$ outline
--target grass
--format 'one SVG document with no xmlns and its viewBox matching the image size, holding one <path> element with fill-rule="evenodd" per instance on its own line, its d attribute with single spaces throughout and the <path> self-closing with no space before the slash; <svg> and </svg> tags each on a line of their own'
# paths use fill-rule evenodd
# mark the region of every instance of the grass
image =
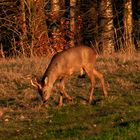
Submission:
<svg viewBox="0 0 140 140">
<path fill-rule="evenodd" d="M 109 95 L 106 99 L 103 96 L 103 92 L 97 79 L 94 100 L 91 105 L 87 104 L 86 102 L 90 85 L 89 77 L 82 78 L 78 78 L 78 74 L 73 75 L 66 83 L 66 89 L 73 98 L 73 102 L 69 103 L 65 102 L 64 106 L 60 110 L 56 109 L 58 101 L 59 94 L 57 90 L 49 101 L 45 106 L 41 106 L 41 100 L 35 89 L 30 84 L 30 78 L 33 73 L 41 77 L 47 66 L 48 58 L 34 58 L 30 59 L 26 58 L 22 59 L 0 59 L 0 76 L 1 74 L 0 83 L 0 140 L 10 139 L 11 140 L 35 140 L 33 139 L 42 140 L 106 140 L 140 140 L 140 67 L 139 54 L 129 57 L 122 55 L 116 55 L 112 57 L 99 57 L 97 63 L 97 68 L 105 74 L 105 80 L 107 84 Z"/>
</svg>

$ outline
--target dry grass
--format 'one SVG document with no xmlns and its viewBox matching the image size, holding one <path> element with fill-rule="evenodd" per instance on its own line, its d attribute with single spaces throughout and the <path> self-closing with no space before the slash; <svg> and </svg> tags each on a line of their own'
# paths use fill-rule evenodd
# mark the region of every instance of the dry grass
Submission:
<svg viewBox="0 0 140 140">
<path fill-rule="evenodd" d="M 89 106 L 84 101 L 87 97 L 87 93 L 90 85 L 89 80 L 87 77 L 83 79 L 78 79 L 76 75 L 72 76 L 68 81 L 66 85 L 68 93 L 74 98 L 74 102 L 71 104 L 66 104 L 61 111 L 57 111 L 54 109 L 58 100 L 58 90 L 53 96 L 56 101 L 54 102 L 50 99 L 49 101 L 50 107 L 41 106 L 41 102 L 40 98 L 35 89 L 31 86 L 30 81 L 30 77 L 34 74 L 41 78 L 47 66 L 49 61 L 48 57 L 36 58 L 30 58 L 2 59 L 0 61 L 0 76 L 1 74 L 0 83 L 0 122 L 6 127 L 4 128 L 0 124 L 0 138 L 6 138 L 11 137 L 11 139 L 16 137 L 18 139 L 23 134 L 22 139 L 31 138 L 38 138 L 42 136 L 45 138 L 51 138 L 51 137 L 55 139 L 61 135 L 65 138 L 72 135 L 74 139 L 80 139 L 80 136 L 93 138 L 97 134 L 101 135 L 101 140 L 104 131 L 114 133 L 109 130 L 120 123 L 120 125 L 124 122 L 128 122 L 139 121 L 140 119 L 138 115 L 140 112 L 138 112 L 140 104 L 139 96 L 140 90 L 140 54 L 137 53 L 130 56 L 128 56 L 125 54 L 115 54 L 112 56 L 99 56 L 97 60 L 96 67 L 105 74 L 105 78 L 109 92 L 109 96 L 106 100 L 102 98 L 102 91 L 99 86 L 98 81 L 95 91 L 95 102 L 92 103 L 94 104 Z M 8 131 L 9 135 L 5 135 Z M 106 127 L 102 127 L 105 125 L 106 123 Z M 92 129 L 94 128 L 94 134 Z M 85 120 L 85 123 L 82 121 Z M 91 126 L 91 122 L 93 123 Z"/>
<path fill-rule="evenodd" d="M 13 98 L 21 100 L 20 99 L 21 93 L 25 100 L 29 100 L 33 99 L 37 96 L 38 97 L 33 88 L 30 84 L 30 79 L 32 75 L 36 75 L 41 78 L 47 66 L 50 59 L 46 57 L 39 58 L 35 57 L 36 58 L 25 58 L 23 59 L 19 58 L 15 59 L 11 59 L 5 60 L 7 59 L 1 59 L 0 62 L 0 69 L 1 69 L 0 73 L 1 77 L 0 82 L 0 98 Z M 137 53 L 128 57 L 126 54 L 115 54 L 112 56 L 99 56 L 97 60 L 96 67 L 106 75 L 108 74 L 113 76 L 113 74 L 119 72 L 120 70 L 126 72 L 128 76 L 134 72 L 139 72 L 140 70 L 140 54 Z M 121 71 L 116 78 L 115 80 L 117 85 L 125 89 L 128 89 L 136 85 L 132 82 L 131 78 L 121 75 Z M 108 82 L 108 87 L 110 87 L 109 83 Z M 107 79 L 109 78 L 106 76 L 106 80 Z"/>
</svg>

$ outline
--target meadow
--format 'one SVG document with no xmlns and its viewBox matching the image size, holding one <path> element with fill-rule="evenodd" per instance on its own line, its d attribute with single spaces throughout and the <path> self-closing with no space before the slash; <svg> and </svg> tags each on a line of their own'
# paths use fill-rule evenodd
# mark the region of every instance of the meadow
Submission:
<svg viewBox="0 0 140 140">
<path fill-rule="evenodd" d="M 90 86 L 90 79 L 86 76 L 80 78 L 78 72 L 69 78 L 66 84 L 66 90 L 73 98 L 73 102 L 68 102 L 64 99 L 64 107 L 57 109 L 59 94 L 59 92 L 54 85 L 54 93 L 47 103 L 43 105 L 41 99 L 36 90 L 30 83 L 30 79 L 34 74 L 41 78 L 47 66 L 49 59 L 46 57 L 22 58 L 0 59 L 0 140 L 35 140 L 33 139 L 42 140 L 140 140 L 140 54 L 137 53 L 132 55 L 122 54 L 115 54 L 112 56 L 99 56 L 97 60 L 96 67 L 105 75 L 105 79 L 109 96 L 105 98 L 98 79 L 97 80 L 92 104 L 87 103 L 88 94 Z"/>
</svg>

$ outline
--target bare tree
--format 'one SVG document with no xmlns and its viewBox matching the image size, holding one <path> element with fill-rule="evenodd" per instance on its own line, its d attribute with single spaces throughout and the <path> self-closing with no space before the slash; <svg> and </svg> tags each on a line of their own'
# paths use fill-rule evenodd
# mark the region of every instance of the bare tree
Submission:
<svg viewBox="0 0 140 140">
<path fill-rule="evenodd" d="M 60 30 L 60 24 L 57 23 L 60 21 L 60 3 L 64 3 L 60 0 L 51 0 L 51 17 L 53 25 L 51 28 L 52 28 L 51 31 L 52 38 L 51 39 L 51 46 L 53 49 L 54 53 L 58 52 L 63 50 L 63 46 L 61 42 L 61 38 L 62 34 Z"/>
<path fill-rule="evenodd" d="M 76 10 L 75 12 L 76 4 L 76 0 L 70 0 L 70 26 L 71 36 L 71 40 L 70 44 L 73 48 L 74 44 L 75 36 L 74 38 L 75 35 L 75 14 Z"/>
<path fill-rule="evenodd" d="M 25 48 L 26 44 L 25 46 L 27 38 L 27 33 L 26 18 L 26 14 L 25 10 L 26 12 L 25 7 L 25 0 L 21 0 L 20 7 L 20 23 L 21 31 L 19 36 L 20 40 L 20 43 L 23 55 L 25 56 L 26 51 L 25 53 Z"/>
<path fill-rule="evenodd" d="M 36 47 L 36 53 L 44 53 L 46 54 L 48 50 L 47 46 L 48 40 L 48 32 L 46 24 L 45 17 L 44 5 L 45 1 L 43 0 L 27 0 L 26 3 L 27 3 L 28 13 L 28 18 L 29 24 L 28 22 L 29 29 L 29 33 L 31 40 L 29 45 L 30 51 L 30 55 L 33 56 L 33 53 Z"/>
<path fill-rule="evenodd" d="M 6 56 L 13 55 L 13 53 L 17 53 L 16 43 L 14 43 L 15 38 L 18 38 L 20 34 L 20 31 L 18 30 L 19 26 L 18 27 L 19 23 L 19 7 L 16 6 L 18 5 L 16 0 L 10 1 L 6 0 L 2 0 L 1 2 L 0 0 L 0 42 L 1 52 L 3 56 Z M 18 48 L 19 51 L 22 48 Z"/>
<path fill-rule="evenodd" d="M 124 5 L 124 47 L 126 51 L 131 52 L 133 51 L 134 47 L 132 35 L 132 29 L 133 31 L 132 26 L 132 0 L 125 0 Z"/>
<path fill-rule="evenodd" d="M 100 37 L 101 37 L 99 41 L 100 41 L 101 47 L 103 51 L 103 53 L 108 54 L 112 53 L 114 50 L 114 40 L 113 35 L 114 37 L 113 24 L 113 13 L 111 0 L 101 0 L 100 4 L 99 2 L 100 6 L 100 26 L 99 24 L 100 32 Z"/>
</svg>

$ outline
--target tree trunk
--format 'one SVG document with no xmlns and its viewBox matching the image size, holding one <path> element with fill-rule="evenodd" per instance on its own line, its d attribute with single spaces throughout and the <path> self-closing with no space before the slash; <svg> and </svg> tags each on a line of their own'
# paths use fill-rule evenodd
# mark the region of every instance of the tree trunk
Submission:
<svg viewBox="0 0 140 140">
<path fill-rule="evenodd" d="M 60 9 L 59 0 L 51 0 L 51 10 L 53 14 L 57 17 L 59 13 Z"/>
<path fill-rule="evenodd" d="M 59 19 L 60 17 L 59 18 L 60 10 L 60 0 L 51 0 L 51 16 L 53 24 L 51 25 L 54 25 L 50 28 L 52 28 L 51 31 L 52 29 L 51 33 L 52 37 L 51 41 L 52 39 L 51 45 L 52 49 L 53 47 L 54 53 L 61 51 L 62 51 L 62 48 L 59 48 L 63 46 L 59 44 L 61 44 L 61 40 L 60 37 L 61 39 L 61 34 L 60 27 L 58 27 L 58 20 L 61 20 Z"/>
<path fill-rule="evenodd" d="M 38 55 L 43 53 L 43 54 L 47 54 L 48 52 L 48 45 L 47 47 L 48 41 L 48 32 L 46 22 L 44 8 L 44 0 L 40 0 L 34 1 L 34 0 L 29 1 L 27 0 L 28 7 L 29 11 L 29 26 L 31 33 L 30 32 L 31 38 L 30 51 L 30 55 L 33 56 L 34 49 L 35 47 L 37 51 L 35 51 Z"/>
<path fill-rule="evenodd" d="M 99 9 L 100 9 L 100 19 L 99 23 L 100 40 L 99 45 L 100 43 L 100 48 L 101 48 L 104 54 L 112 54 L 110 53 L 114 52 L 114 37 L 113 22 L 113 13 L 111 0 L 101 0 Z"/>
<path fill-rule="evenodd" d="M 124 47 L 127 52 L 132 52 L 134 48 L 133 40 L 132 35 L 132 0 L 125 0 L 124 7 Z"/>
<path fill-rule="evenodd" d="M 70 25 L 71 37 L 70 46 L 73 47 L 74 47 L 75 43 L 75 36 L 74 38 L 75 34 L 75 14 L 76 10 L 75 12 L 76 4 L 76 0 L 70 0 Z"/>
<path fill-rule="evenodd" d="M 26 21 L 25 6 L 25 0 L 21 0 L 20 6 L 21 16 L 20 15 L 21 18 L 20 19 L 21 33 L 19 37 L 20 37 L 20 43 L 23 55 L 25 56 L 25 52 L 26 54 L 25 49 L 27 48 L 25 48 L 27 44 L 26 45 L 27 33 Z"/>
</svg>

